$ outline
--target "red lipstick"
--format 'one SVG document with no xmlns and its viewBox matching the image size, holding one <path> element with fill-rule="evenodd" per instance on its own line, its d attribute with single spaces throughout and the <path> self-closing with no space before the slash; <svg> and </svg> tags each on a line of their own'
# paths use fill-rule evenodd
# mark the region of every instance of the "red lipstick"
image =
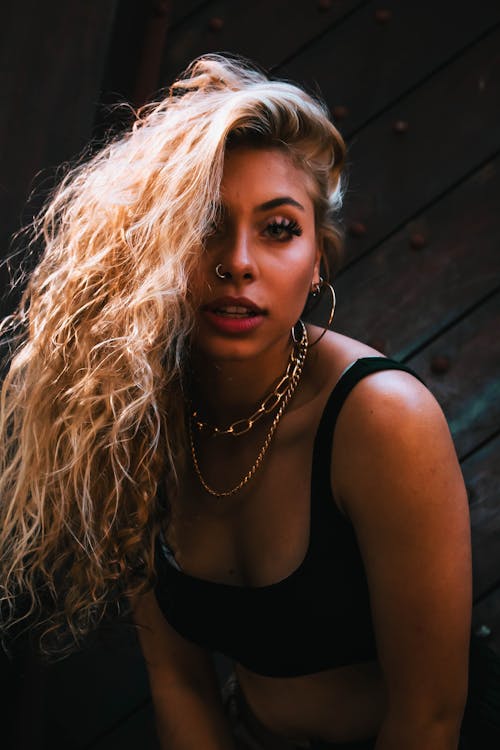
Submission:
<svg viewBox="0 0 500 750">
<path fill-rule="evenodd" d="M 232 334 L 239 334 L 248 332 L 253 330 L 261 324 L 265 316 L 266 312 L 251 300 L 245 297 L 237 297 L 226 296 L 215 299 L 204 305 L 201 309 L 206 320 L 215 328 L 220 332 Z"/>
</svg>

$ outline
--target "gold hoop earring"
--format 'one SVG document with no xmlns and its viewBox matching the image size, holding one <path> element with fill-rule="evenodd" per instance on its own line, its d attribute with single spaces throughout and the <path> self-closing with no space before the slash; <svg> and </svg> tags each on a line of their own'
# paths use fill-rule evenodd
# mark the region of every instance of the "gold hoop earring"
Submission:
<svg viewBox="0 0 500 750">
<path fill-rule="evenodd" d="M 303 343 L 307 338 L 307 331 L 304 323 L 300 317 L 297 322 L 291 329 L 291 336 L 294 344 L 298 345 Z M 295 327 L 300 323 L 300 330 L 301 334 L 299 339 L 295 332 Z"/>
<path fill-rule="evenodd" d="M 314 285 L 314 287 L 320 287 L 317 289 L 312 289 L 311 294 L 314 296 L 318 296 L 320 292 L 327 286 L 331 296 L 331 307 L 328 321 L 322 332 L 319 336 L 314 342 L 309 345 L 309 348 L 316 345 L 323 337 L 327 331 L 330 327 L 333 320 L 335 311 L 336 303 L 336 297 L 334 289 L 332 285 L 328 282 L 326 282 L 320 277 L 319 284 Z"/>
</svg>

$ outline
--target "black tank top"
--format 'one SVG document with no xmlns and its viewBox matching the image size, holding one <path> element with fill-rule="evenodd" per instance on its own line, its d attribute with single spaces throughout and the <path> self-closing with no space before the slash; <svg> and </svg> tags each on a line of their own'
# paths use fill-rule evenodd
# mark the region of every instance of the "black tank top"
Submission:
<svg viewBox="0 0 500 750">
<path fill-rule="evenodd" d="M 286 578 L 270 585 L 254 587 L 212 582 L 192 576 L 175 567 L 162 541 L 158 539 L 156 550 L 157 580 L 155 592 L 159 605 L 167 620 L 181 635 L 201 646 L 222 653 L 252 671 L 267 676 L 283 677 L 303 675 L 377 658 L 366 576 L 354 529 L 337 507 L 331 492 L 330 467 L 334 427 L 340 410 L 351 389 L 366 375 L 380 370 L 395 369 L 407 371 L 421 380 L 409 367 L 384 357 L 365 357 L 355 361 L 341 375 L 327 402 L 315 437 L 312 464 L 309 546 L 303 562 Z"/>
</svg>

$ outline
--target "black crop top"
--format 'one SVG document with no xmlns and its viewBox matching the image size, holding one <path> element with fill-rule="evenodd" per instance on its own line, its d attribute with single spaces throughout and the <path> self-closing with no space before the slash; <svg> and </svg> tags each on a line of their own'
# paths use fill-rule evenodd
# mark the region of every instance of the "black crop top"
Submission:
<svg viewBox="0 0 500 750">
<path fill-rule="evenodd" d="M 299 567 L 283 580 L 266 586 L 252 587 L 213 582 L 188 575 L 173 565 L 160 538 L 156 548 L 157 581 L 155 592 L 159 605 L 167 620 L 181 635 L 202 646 L 221 653 L 260 675 L 282 677 L 304 675 L 340 666 L 375 659 L 376 649 L 366 576 L 353 527 L 339 510 L 333 498 L 330 485 L 330 467 L 333 433 L 338 414 L 348 394 L 358 381 L 372 372 L 389 369 L 405 370 L 420 379 L 409 367 L 384 357 L 365 357 L 355 361 L 342 374 L 328 399 L 315 437 L 312 462 L 310 536 L 307 553 Z"/>
</svg>

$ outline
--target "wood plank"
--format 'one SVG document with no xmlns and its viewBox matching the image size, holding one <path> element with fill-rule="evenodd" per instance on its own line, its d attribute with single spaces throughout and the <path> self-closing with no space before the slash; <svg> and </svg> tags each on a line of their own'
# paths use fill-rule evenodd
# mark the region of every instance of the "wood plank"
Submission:
<svg viewBox="0 0 500 750">
<path fill-rule="evenodd" d="M 477 446 L 497 433 L 500 422 L 500 349 L 500 293 L 496 293 L 479 306 L 422 351 L 408 360 L 408 364 L 420 374 L 441 405 L 449 423 L 459 457 L 462 459 Z M 449 362 L 449 370 L 440 374 L 432 370 L 432 363 L 436 357 L 446 357 Z"/>
<path fill-rule="evenodd" d="M 354 218 L 366 226 L 366 234 L 347 242 L 346 261 L 350 262 L 387 237 L 397 228 L 409 220 L 476 168 L 494 155 L 500 147 L 500 129 L 490 125 L 500 121 L 500 30 L 489 36 L 391 108 L 356 137 L 350 148 L 350 174 L 345 206 L 345 220 L 347 227 Z M 395 134 L 392 129 L 393 123 L 401 118 L 409 123 L 409 130 L 404 134 Z"/>
<path fill-rule="evenodd" d="M 255 0 L 251 3 L 237 3 L 232 0 L 215 0 L 204 6 L 184 23 L 171 31 L 168 37 L 161 72 L 160 86 L 168 85 L 186 66 L 193 59 L 201 54 L 223 50 L 252 58 L 261 65 L 272 68 L 293 53 L 300 47 L 337 22 L 354 9 L 365 4 L 367 0 L 335 0 L 327 11 L 321 11 L 316 2 L 312 3 L 308 0 Z M 222 25 L 214 31 L 214 20 Z"/>
<path fill-rule="evenodd" d="M 500 585 L 500 434 L 465 460 L 462 467 L 468 493 L 470 505 L 473 558 L 474 600 L 476 600 L 495 587 Z"/>
<path fill-rule="evenodd" d="M 377 342 L 387 355 L 402 359 L 435 336 L 498 286 L 500 282 L 500 226 L 498 222 L 498 197 L 500 193 L 500 157 L 497 157 L 405 226 L 373 252 L 340 273 L 334 284 L 337 296 L 337 307 L 334 328 L 340 332 L 366 342 Z M 417 233 L 426 239 L 425 246 L 417 250 L 411 249 L 411 238 Z M 322 310 L 315 316 L 319 320 L 328 314 Z"/>
<path fill-rule="evenodd" d="M 115 107 L 125 101 L 137 108 L 156 95 L 161 60 L 169 22 L 170 4 L 169 0 L 149 0 L 140 4 L 135 0 L 119 0 L 102 81 L 100 98 L 95 119 L 93 137 L 100 140 L 111 131 L 123 129 L 130 121 L 130 114 L 127 109 Z"/>
<path fill-rule="evenodd" d="M 55 165 L 72 158 L 81 150 L 91 134 L 93 118 L 112 27 L 116 0 L 104 0 L 98 3 L 89 3 L 83 0 L 67 3 L 53 1 L 42 3 L 33 0 L 17 3 L 12 0 L 2 6 L 2 45 L 1 84 L 3 99 L 3 116 L 0 121 L 0 141 L 4 146 L 0 153 L 0 257 L 7 256 L 11 234 L 29 220 L 42 201 L 33 201 L 29 207 L 24 205 L 35 184 L 39 190 L 48 188 L 52 180 Z M 7 276 L 4 267 L 0 272 L 0 285 L 7 287 Z M 34 177 L 41 170 L 45 170 L 43 177 Z"/>
<path fill-rule="evenodd" d="M 25 192 L 34 172 L 41 167 L 59 163 L 75 154 L 87 140 L 91 131 L 93 112 L 102 74 L 114 13 L 115 0 L 89 4 L 85 0 L 69 3 L 52 2 L 40 4 L 37 0 L 26 0 L 23 4 L 11 3 L 8 27 L 3 26 L 3 52 L 9 73 L 2 91 L 5 107 L 0 126 L 0 141 L 8 146 L 2 150 L 1 165 L 3 178 L 2 191 L 9 202 L 12 196 Z M 45 72 L 50 71 L 50 75 L 34 75 L 42 62 Z M 36 119 L 37 127 L 32 126 Z"/>
<path fill-rule="evenodd" d="M 193 15 L 204 6 L 211 5 L 210 0 L 183 0 L 169 0 L 170 26 L 172 30 L 181 23 L 186 22 L 192 23 L 194 20 Z"/>
<path fill-rule="evenodd" d="M 392 15 L 386 23 L 378 23 L 375 16 L 381 4 L 375 0 L 368 3 L 346 19 L 341 26 L 334 27 L 285 64 L 284 71 L 287 77 L 319 86 L 322 93 L 331 106 L 344 105 L 349 113 L 341 121 L 347 135 L 358 129 L 368 120 L 379 114 L 381 110 L 413 87 L 421 84 L 423 79 L 500 21 L 500 4 L 495 2 L 481 2 L 476 4 L 472 12 L 469 4 L 452 0 L 423 0 L 419 2 L 401 2 L 397 0 L 386 0 L 382 7 Z"/>
</svg>

